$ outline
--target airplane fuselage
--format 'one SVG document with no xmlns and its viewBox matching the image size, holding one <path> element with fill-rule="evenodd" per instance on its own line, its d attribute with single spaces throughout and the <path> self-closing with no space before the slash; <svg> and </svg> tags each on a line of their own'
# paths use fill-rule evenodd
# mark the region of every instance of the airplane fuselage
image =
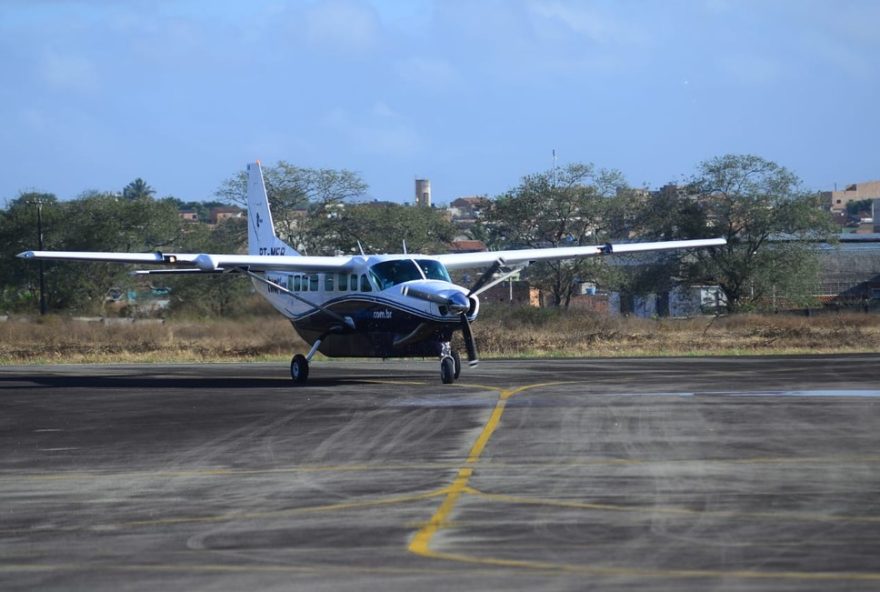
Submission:
<svg viewBox="0 0 880 592">
<path fill-rule="evenodd" d="M 440 344 L 449 341 L 454 330 L 460 328 L 460 314 L 444 305 L 407 294 L 408 290 L 437 295 L 438 301 L 454 293 L 467 295 L 466 289 L 453 283 L 441 262 L 425 256 L 385 255 L 352 258 L 345 272 L 297 272 L 267 271 L 264 276 L 268 283 L 254 281 L 257 290 L 282 314 L 290 320 L 298 334 L 311 346 L 320 339 L 319 352 L 332 357 L 376 357 L 437 356 L 440 350 Z M 477 318 L 478 299 L 470 298 L 467 314 L 469 322 Z"/>
</svg>

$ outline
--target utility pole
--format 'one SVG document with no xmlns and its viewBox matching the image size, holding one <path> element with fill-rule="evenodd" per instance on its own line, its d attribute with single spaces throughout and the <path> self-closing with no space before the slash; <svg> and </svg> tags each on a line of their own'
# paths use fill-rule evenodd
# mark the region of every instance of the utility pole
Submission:
<svg viewBox="0 0 880 592">
<path fill-rule="evenodd" d="M 38 261 L 39 285 L 40 294 L 39 301 L 39 309 L 41 315 L 45 315 L 47 311 L 47 307 L 45 295 L 44 263 L 42 259 Z M 44 243 L 42 223 L 42 211 L 43 201 L 39 197 L 30 202 L 37 206 L 37 220 L 38 242 L 39 250 L 44 250 Z"/>
</svg>

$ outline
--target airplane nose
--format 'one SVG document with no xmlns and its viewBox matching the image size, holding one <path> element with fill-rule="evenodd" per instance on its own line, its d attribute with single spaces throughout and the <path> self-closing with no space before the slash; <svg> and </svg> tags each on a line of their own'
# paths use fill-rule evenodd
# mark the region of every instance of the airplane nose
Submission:
<svg viewBox="0 0 880 592">
<path fill-rule="evenodd" d="M 462 293 L 456 292 L 448 296 L 448 302 L 447 306 L 450 311 L 456 313 L 460 313 L 467 312 L 470 307 L 469 299 Z"/>
</svg>

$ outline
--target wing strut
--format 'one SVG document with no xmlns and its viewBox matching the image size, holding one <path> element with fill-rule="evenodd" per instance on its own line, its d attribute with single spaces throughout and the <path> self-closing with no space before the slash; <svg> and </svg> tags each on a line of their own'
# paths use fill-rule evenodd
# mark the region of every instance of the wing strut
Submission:
<svg viewBox="0 0 880 592">
<path fill-rule="evenodd" d="M 239 271 L 258 281 L 267 285 L 289 296 L 321 311 L 339 321 L 345 326 L 353 330 L 355 329 L 354 320 L 348 316 L 344 317 L 322 305 L 310 301 L 289 290 L 285 287 L 245 268 L 239 268 Z"/>
</svg>

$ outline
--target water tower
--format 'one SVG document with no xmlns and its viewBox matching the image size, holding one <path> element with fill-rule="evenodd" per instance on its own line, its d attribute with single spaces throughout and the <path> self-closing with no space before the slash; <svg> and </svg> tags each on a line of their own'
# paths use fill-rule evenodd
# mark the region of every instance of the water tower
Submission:
<svg viewBox="0 0 880 592">
<path fill-rule="evenodd" d="M 416 205 L 420 207 L 431 207 L 431 189 L 430 180 L 426 179 L 415 179 L 415 191 Z"/>
</svg>

